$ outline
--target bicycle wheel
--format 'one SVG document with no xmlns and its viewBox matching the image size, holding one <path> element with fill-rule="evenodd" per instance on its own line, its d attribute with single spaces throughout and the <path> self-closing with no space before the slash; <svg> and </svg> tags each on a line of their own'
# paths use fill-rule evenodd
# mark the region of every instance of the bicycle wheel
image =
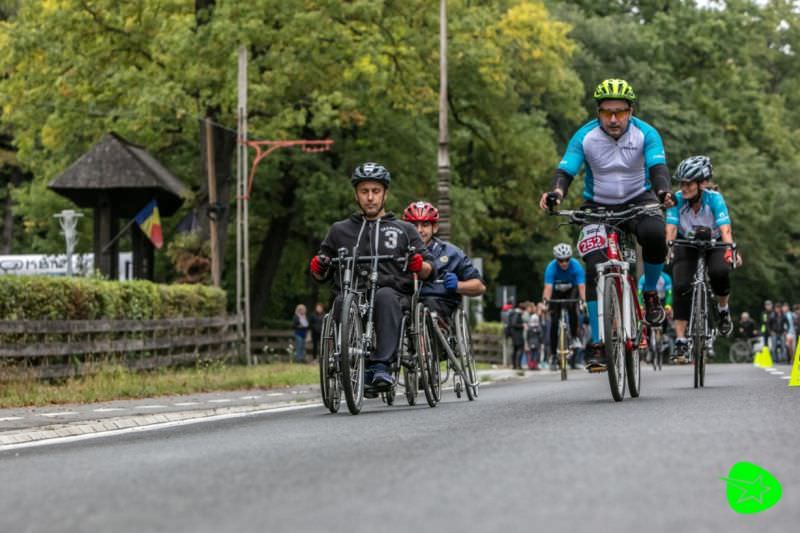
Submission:
<svg viewBox="0 0 800 533">
<path fill-rule="evenodd" d="M 751 347 L 749 343 L 743 339 L 739 339 L 729 348 L 729 359 L 731 363 L 739 363 L 750 362 Z"/>
<path fill-rule="evenodd" d="M 462 309 L 458 309 L 455 314 L 456 334 L 463 372 L 464 384 L 468 399 L 473 402 L 478 396 L 479 380 L 476 365 L 472 348 L 471 335 L 468 322 L 467 315 Z"/>
<path fill-rule="evenodd" d="M 657 370 L 662 370 L 663 358 L 663 352 L 662 348 L 663 340 L 663 333 L 659 327 L 656 331 L 656 350 L 654 356 L 657 362 Z"/>
<path fill-rule="evenodd" d="M 319 364 L 320 368 L 320 385 L 323 402 L 325 406 L 332 413 L 337 413 L 340 407 L 341 395 L 340 379 L 336 365 L 336 325 L 328 313 L 323 319 L 320 342 Z"/>
<path fill-rule="evenodd" d="M 422 304 L 418 304 L 414 312 L 414 343 L 418 364 L 419 376 L 422 382 L 426 399 L 430 407 L 435 407 L 439 402 L 441 395 L 440 370 L 438 359 L 433 351 L 432 344 L 433 340 L 431 336 L 430 313 Z"/>
<path fill-rule="evenodd" d="M 562 381 L 567 379 L 567 366 L 568 342 L 567 326 L 562 315 L 562 316 L 559 322 L 559 331 L 558 352 L 561 375 L 561 379 Z"/>
<path fill-rule="evenodd" d="M 627 384 L 630 395 L 633 398 L 639 397 L 641 390 L 641 369 L 642 345 L 643 335 L 649 335 L 649 327 L 643 328 L 636 314 L 635 307 L 634 295 L 630 287 L 627 292 L 627 296 L 633 316 L 632 326 L 632 332 L 635 336 L 630 345 L 630 350 L 626 347 L 630 344 L 626 341 L 625 361 Z M 645 344 L 644 351 L 646 352 L 647 348 Z M 630 283 L 634 280 L 628 279 Z"/>
<path fill-rule="evenodd" d="M 694 388 L 704 387 L 705 359 L 705 331 L 706 321 L 704 295 L 703 291 L 699 290 L 696 286 L 693 292 L 691 323 L 691 332 L 692 348 L 691 353 L 693 361 L 694 373 Z"/>
<path fill-rule="evenodd" d="M 609 276 L 604 279 L 604 299 L 603 303 L 604 315 L 604 342 L 608 375 L 612 396 L 615 401 L 623 401 L 625 386 L 625 343 L 619 280 Z"/>
<path fill-rule="evenodd" d="M 347 294 L 344 298 L 341 311 L 341 319 L 340 323 L 341 331 L 341 375 L 342 385 L 349 412 L 354 415 L 359 413 L 362 407 L 364 395 L 364 360 L 361 317 L 353 294 Z"/>
</svg>

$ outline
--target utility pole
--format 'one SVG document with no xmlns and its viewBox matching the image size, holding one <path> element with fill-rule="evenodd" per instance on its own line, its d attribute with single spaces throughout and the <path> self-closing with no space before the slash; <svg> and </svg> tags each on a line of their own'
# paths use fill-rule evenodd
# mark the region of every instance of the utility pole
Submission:
<svg viewBox="0 0 800 533">
<path fill-rule="evenodd" d="M 240 328 L 239 332 L 243 339 L 245 352 L 248 365 L 252 365 L 251 338 L 249 287 L 249 204 L 246 200 L 247 196 L 247 167 L 248 153 L 247 140 L 248 136 L 247 127 L 247 49 L 242 45 L 238 50 L 238 78 L 237 131 L 237 187 L 236 191 L 237 205 L 237 277 L 237 290 L 236 305 Z"/>
<path fill-rule="evenodd" d="M 446 0 L 440 0 L 440 82 L 439 115 L 439 134 L 437 160 L 437 177 L 438 205 L 440 216 L 438 235 L 443 239 L 450 240 L 450 198 L 449 194 L 450 184 L 450 163 L 448 145 L 448 109 L 447 86 L 447 29 Z"/>
<path fill-rule="evenodd" d="M 205 123 L 206 157 L 206 163 L 208 179 L 208 186 L 209 204 L 214 210 L 217 206 L 217 185 L 214 158 L 214 150 L 212 125 L 210 119 L 206 118 Z M 220 277 L 221 268 L 219 250 L 218 223 L 218 211 L 213 211 L 214 215 L 210 217 L 209 224 L 210 228 L 211 260 L 211 264 L 212 282 L 214 287 L 220 287 L 221 281 Z"/>
</svg>

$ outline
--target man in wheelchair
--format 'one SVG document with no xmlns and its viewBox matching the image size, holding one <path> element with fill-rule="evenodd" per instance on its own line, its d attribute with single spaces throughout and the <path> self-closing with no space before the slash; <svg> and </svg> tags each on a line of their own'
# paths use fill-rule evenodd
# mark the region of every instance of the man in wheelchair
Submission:
<svg viewBox="0 0 800 533">
<path fill-rule="evenodd" d="M 433 258 L 437 276 L 435 280 L 424 284 L 420 293 L 421 301 L 440 318 L 448 321 L 460 304 L 462 296 L 481 296 L 486 291 L 486 286 L 479 272 L 461 249 L 449 242 L 437 238 L 439 214 L 438 209 L 427 201 L 411 202 L 404 211 L 403 220 L 414 224 L 427 250 Z"/>
<path fill-rule="evenodd" d="M 379 255 L 392 255 L 401 260 L 412 248 L 415 252 L 408 258 L 406 270 L 399 261 L 381 262 L 378 266 L 378 288 L 375 294 L 374 310 L 376 349 L 369 357 L 365 374 L 365 386 L 378 388 L 392 385 L 394 381 L 389 368 L 396 355 L 404 310 L 408 310 L 414 289 L 413 274 L 425 279 L 435 273 L 432 256 L 425 248 L 413 225 L 396 219 L 394 215 L 385 211 L 385 204 L 391 179 L 389 171 L 380 164 L 368 162 L 356 167 L 351 180 L 359 210 L 346 219 L 334 223 L 320 246 L 318 254 L 311 259 L 310 270 L 315 280 L 324 281 L 331 277 L 331 259 L 341 247 L 351 251 L 356 246 L 358 256 Z M 342 298 L 337 278 L 333 275 L 336 297 L 332 311 L 334 317 L 339 313 Z"/>
</svg>

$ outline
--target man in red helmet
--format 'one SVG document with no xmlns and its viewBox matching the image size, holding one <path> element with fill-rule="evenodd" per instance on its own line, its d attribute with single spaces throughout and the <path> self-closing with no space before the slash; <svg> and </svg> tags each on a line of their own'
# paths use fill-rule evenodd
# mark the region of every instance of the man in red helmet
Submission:
<svg viewBox="0 0 800 533">
<path fill-rule="evenodd" d="M 428 202 L 418 201 L 408 205 L 403 214 L 403 220 L 414 224 L 428 251 L 433 257 L 438 279 L 432 283 L 424 283 L 420 294 L 425 304 L 442 317 L 449 317 L 459 305 L 462 296 L 480 296 L 485 293 L 486 287 L 480 273 L 461 249 L 451 243 L 437 238 L 439 214 L 437 208 Z"/>
</svg>

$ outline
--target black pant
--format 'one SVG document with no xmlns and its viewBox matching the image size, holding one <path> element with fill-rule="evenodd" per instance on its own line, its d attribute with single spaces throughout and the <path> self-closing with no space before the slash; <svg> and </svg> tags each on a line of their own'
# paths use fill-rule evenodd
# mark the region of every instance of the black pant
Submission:
<svg viewBox="0 0 800 533">
<path fill-rule="evenodd" d="M 394 358 L 399 345 L 400 333 L 400 327 L 404 311 L 408 310 L 410 306 L 410 296 L 400 292 L 390 287 L 382 287 L 376 290 L 373 315 L 376 338 L 376 352 L 370 357 L 368 362 L 374 362 L 390 364 Z M 333 316 L 336 320 L 340 320 L 341 294 L 334 299 Z"/>
<path fill-rule="evenodd" d="M 577 337 L 578 322 L 577 311 L 577 303 L 561 303 L 555 302 L 550 304 L 549 309 L 552 327 L 550 329 L 550 354 L 555 356 L 558 345 L 558 325 L 562 308 L 567 308 L 570 332 L 573 339 Z M 575 299 L 577 296 L 577 289 L 570 289 L 569 291 L 559 292 L 553 292 L 552 299 Z"/>
<path fill-rule="evenodd" d="M 652 264 L 662 264 L 666 258 L 667 250 L 666 244 L 665 223 L 662 215 L 641 215 L 620 226 L 625 232 L 633 233 L 642 249 L 642 257 L 644 262 Z M 596 301 L 597 265 L 607 260 L 606 249 L 591 252 L 583 257 L 586 264 L 586 283 L 587 301 Z M 648 191 L 624 205 L 603 207 L 612 207 L 618 211 L 626 210 L 631 205 L 641 205 L 657 203 L 657 199 L 652 191 Z M 594 202 L 585 202 L 581 208 L 595 208 L 602 205 Z"/>
<path fill-rule="evenodd" d="M 439 317 L 444 319 L 449 320 L 458 307 L 459 303 L 449 299 L 436 297 L 422 297 L 421 302 L 428 307 L 431 312 L 436 312 Z"/>
<path fill-rule="evenodd" d="M 674 319 L 688 321 L 691 314 L 692 285 L 700 251 L 694 248 L 683 246 L 674 246 L 673 273 L 674 313 Z M 713 249 L 706 252 L 706 260 L 712 291 L 718 296 L 727 296 L 730 291 L 730 282 L 729 275 L 731 266 L 724 260 L 725 249 Z"/>
<path fill-rule="evenodd" d="M 317 331 L 312 330 L 310 332 L 312 339 L 312 347 L 313 345 L 312 354 L 314 359 L 318 358 L 319 353 L 319 349 L 321 333 L 321 330 Z"/>
</svg>

